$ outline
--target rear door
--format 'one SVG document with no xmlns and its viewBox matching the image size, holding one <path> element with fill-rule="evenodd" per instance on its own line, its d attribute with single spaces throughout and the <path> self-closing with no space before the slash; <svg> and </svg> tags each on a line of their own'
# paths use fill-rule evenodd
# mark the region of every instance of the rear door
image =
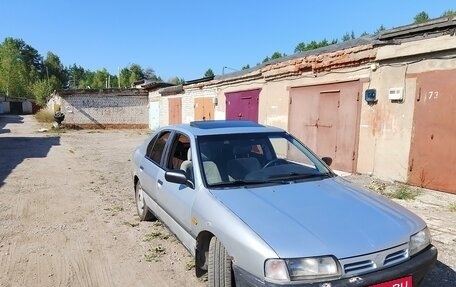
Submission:
<svg viewBox="0 0 456 287">
<path fill-rule="evenodd" d="M 164 175 L 164 169 L 163 165 L 165 152 L 168 147 L 168 140 L 171 134 L 171 131 L 163 131 L 151 140 L 147 148 L 145 157 L 141 160 L 140 167 L 139 178 L 143 189 L 147 195 L 155 201 L 157 200 L 158 191 L 161 187 L 163 183 Z"/>
</svg>

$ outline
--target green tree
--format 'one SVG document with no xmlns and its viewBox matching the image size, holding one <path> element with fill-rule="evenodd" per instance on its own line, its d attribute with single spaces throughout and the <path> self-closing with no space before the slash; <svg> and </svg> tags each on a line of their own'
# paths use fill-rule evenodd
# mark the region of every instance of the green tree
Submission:
<svg viewBox="0 0 456 287">
<path fill-rule="evenodd" d="M 206 72 L 205 71 L 204 77 L 213 77 L 215 76 L 213 70 L 209 68 Z"/>
<path fill-rule="evenodd" d="M 443 12 L 441 16 L 444 17 L 446 17 L 456 15 L 456 11 L 454 10 L 448 10 L 444 12 L 444 14 Z"/>
<path fill-rule="evenodd" d="M 51 52 L 48 52 L 44 61 L 44 65 L 46 70 L 46 77 L 50 78 L 54 75 L 55 79 L 51 87 L 54 89 L 61 89 L 68 85 L 68 73 L 61 62 L 59 57 L 55 54 Z"/>
<path fill-rule="evenodd" d="M 248 68 L 250 68 L 250 65 L 248 64 L 244 66 L 243 65 L 242 70 L 250 69 Z"/>
<path fill-rule="evenodd" d="M 133 64 L 129 67 L 130 73 L 130 79 L 129 77 L 130 82 L 130 86 L 136 81 L 145 79 L 144 71 L 143 70 L 139 64 Z"/>
<path fill-rule="evenodd" d="M 344 42 L 355 38 L 351 38 L 354 37 L 354 33 L 352 32 L 351 34 L 348 32 L 344 34 L 341 39 L 343 43 Z"/>
<path fill-rule="evenodd" d="M 429 20 L 429 17 L 427 13 L 423 11 L 419 13 L 414 17 L 414 23 L 417 24 L 425 22 Z"/>
<path fill-rule="evenodd" d="M 318 42 L 314 40 L 307 44 L 306 44 L 303 42 L 299 43 L 295 48 L 295 53 L 307 51 L 316 49 L 330 45 L 335 44 L 337 44 L 338 40 L 337 39 L 333 39 L 330 43 L 326 38 L 319 42 Z"/>
<path fill-rule="evenodd" d="M 278 59 L 284 56 L 279 52 L 274 52 L 271 56 L 271 60 L 276 59 Z"/>
<path fill-rule="evenodd" d="M 25 43 L 22 39 L 16 39 L 9 37 L 5 38 L 5 43 L 9 43 L 7 44 L 15 47 L 13 48 L 18 51 L 20 55 L 18 57 L 23 61 L 25 69 L 29 75 L 36 77 L 40 76 L 43 72 L 43 61 L 42 57 L 38 52 L 38 51 L 29 45 Z M 33 81 L 36 78 L 32 78 Z"/>
<path fill-rule="evenodd" d="M 6 38 L 4 42 L 0 46 L 0 91 L 8 96 L 19 97 L 30 97 L 31 95 L 29 87 L 29 77 L 30 73 L 28 73 L 26 63 L 23 58 L 20 50 L 15 39 L 10 38 Z"/>
<path fill-rule="evenodd" d="M 108 87 L 109 76 L 110 76 L 106 69 L 104 68 L 101 70 L 97 70 L 94 74 L 93 80 L 92 81 L 92 85 L 90 85 L 92 89 L 103 89 Z"/>
<path fill-rule="evenodd" d="M 46 80 L 38 80 L 32 84 L 32 93 L 34 96 L 37 102 L 37 104 L 42 106 L 46 104 L 47 97 L 51 95 L 51 90 L 50 86 Z"/>
<path fill-rule="evenodd" d="M 270 56 L 272 57 L 267 56 L 263 61 L 263 63 L 267 62 L 271 60 L 278 59 L 286 56 L 286 54 L 283 54 L 279 52 L 275 52 Z"/>
<path fill-rule="evenodd" d="M 86 77 L 86 72 L 84 68 L 75 64 L 73 64 L 73 65 L 67 68 L 68 74 L 68 78 L 69 80 L 67 84 L 68 88 L 76 89 L 77 88 L 86 88 L 87 85 L 84 81 Z"/>
<path fill-rule="evenodd" d="M 297 53 L 301 52 L 306 51 L 306 44 L 304 42 L 300 42 L 295 48 L 294 52 Z"/>
<path fill-rule="evenodd" d="M 380 33 L 385 30 L 387 29 L 382 25 L 375 31 L 377 32 L 373 33 L 376 35 Z"/>
<path fill-rule="evenodd" d="M 151 68 L 147 68 L 143 71 L 144 79 L 149 80 L 156 81 L 160 80 L 159 79 L 156 75 L 154 70 Z"/>
<path fill-rule="evenodd" d="M 130 79 L 131 73 L 129 69 L 127 68 L 123 68 L 120 72 L 120 77 L 119 82 L 120 80 L 120 86 L 123 87 L 130 87 L 131 85 Z"/>
<path fill-rule="evenodd" d="M 176 76 L 177 77 L 174 77 L 168 80 L 168 82 L 173 84 L 176 85 L 180 85 L 184 83 L 186 81 L 182 78 L 180 78 Z"/>
</svg>

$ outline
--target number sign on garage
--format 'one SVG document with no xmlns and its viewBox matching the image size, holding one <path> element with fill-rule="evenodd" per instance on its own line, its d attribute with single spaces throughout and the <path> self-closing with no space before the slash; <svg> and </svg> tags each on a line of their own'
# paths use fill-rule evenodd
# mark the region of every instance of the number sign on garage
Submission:
<svg viewBox="0 0 456 287">
<path fill-rule="evenodd" d="M 456 193 L 456 145 L 456 99 L 455 95 L 456 87 L 456 70 L 448 70 L 444 71 L 435 71 L 423 73 L 417 75 L 417 91 L 414 116 L 414 123 L 409 161 L 408 183 L 415 185 L 454 193 Z"/>
</svg>

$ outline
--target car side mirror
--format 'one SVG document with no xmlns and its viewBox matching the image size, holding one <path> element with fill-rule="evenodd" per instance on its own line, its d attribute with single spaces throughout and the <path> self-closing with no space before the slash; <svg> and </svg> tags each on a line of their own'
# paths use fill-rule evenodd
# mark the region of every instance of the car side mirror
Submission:
<svg viewBox="0 0 456 287">
<path fill-rule="evenodd" d="M 322 157 L 322 161 L 326 163 L 327 166 L 330 166 L 332 163 L 333 159 L 330 157 Z"/>
<path fill-rule="evenodd" d="M 178 169 L 174 170 L 173 170 L 165 172 L 165 179 L 169 182 L 175 183 L 178 184 L 183 184 L 193 189 L 194 189 L 194 185 L 193 182 L 188 179 L 187 180 L 186 172 L 182 170 L 176 170 Z"/>
</svg>

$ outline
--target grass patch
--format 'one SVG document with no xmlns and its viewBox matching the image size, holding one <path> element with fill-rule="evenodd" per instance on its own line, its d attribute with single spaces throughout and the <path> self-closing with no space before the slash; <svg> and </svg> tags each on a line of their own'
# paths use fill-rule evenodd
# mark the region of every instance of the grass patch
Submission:
<svg viewBox="0 0 456 287">
<path fill-rule="evenodd" d="M 189 271 L 195 268 L 195 260 L 192 260 L 186 263 L 188 264 L 185 265 L 185 269 L 188 271 Z"/>
<path fill-rule="evenodd" d="M 154 239 L 160 239 L 165 240 L 169 238 L 169 235 L 158 231 L 154 231 L 146 234 L 145 235 L 144 241 L 150 241 Z"/>
<path fill-rule="evenodd" d="M 54 122 L 54 114 L 49 110 L 45 109 L 41 109 L 35 114 L 35 118 L 36 118 L 38 122 L 43 123 L 50 123 Z"/>
<path fill-rule="evenodd" d="M 111 212 L 111 216 L 115 216 L 116 215 L 120 212 L 124 210 L 123 207 L 117 206 L 112 207 L 106 208 L 103 210 Z"/>
<path fill-rule="evenodd" d="M 139 225 L 139 223 L 137 222 L 131 222 L 125 221 L 124 224 L 130 227 L 135 227 Z"/>
<path fill-rule="evenodd" d="M 369 185 L 367 185 L 368 188 L 373 191 L 383 193 L 386 189 L 386 183 L 376 180 L 372 180 Z"/>
<path fill-rule="evenodd" d="M 393 192 L 386 194 L 391 198 L 393 198 L 403 200 L 414 200 L 419 194 L 418 192 L 410 188 L 409 186 L 405 185 L 399 185 Z"/>
<path fill-rule="evenodd" d="M 145 259 L 147 262 L 151 262 L 153 261 L 158 262 L 160 259 L 161 255 L 165 254 L 166 253 L 165 248 L 164 248 L 161 246 L 157 246 L 157 247 L 149 249 L 147 253 L 144 255 Z"/>
<path fill-rule="evenodd" d="M 449 204 L 449 210 L 452 212 L 456 212 L 456 202 L 453 202 Z"/>
</svg>

